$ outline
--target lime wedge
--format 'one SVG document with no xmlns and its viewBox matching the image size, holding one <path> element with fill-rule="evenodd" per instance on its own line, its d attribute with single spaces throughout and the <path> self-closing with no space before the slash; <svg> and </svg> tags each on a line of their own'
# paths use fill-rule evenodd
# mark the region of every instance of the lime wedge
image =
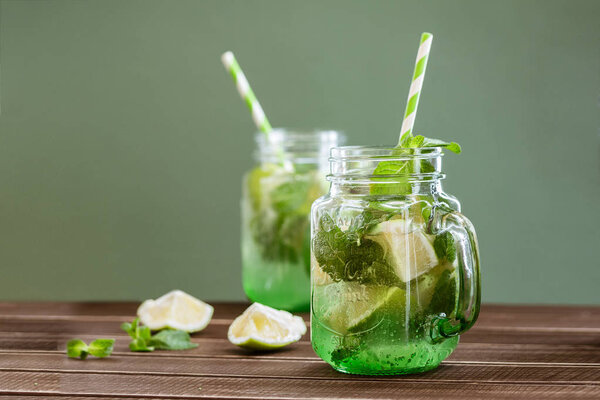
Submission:
<svg viewBox="0 0 600 400">
<path fill-rule="evenodd" d="M 143 324 L 148 326 L 152 330 L 158 330 L 168 328 L 182 330 L 188 332 L 196 332 L 204 329 L 209 323 L 212 317 L 214 311 L 213 307 L 180 290 L 174 290 L 155 300 L 147 300 L 142 303 L 137 310 L 137 314 Z"/>
<path fill-rule="evenodd" d="M 397 287 L 380 287 L 377 294 L 373 296 L 374 303 L 369 307 L 365 307 L 362 314 L 353 316 L 349 323 L 348 331 L 351 333 L 356 333 L 368 330 L 376 326 L 386 317 L 396 317 L 404 314 L 405 295 L 405 291 Z"/>
<path fill-rule="evenodd" d="M 230 342 L 238 346 L 250 349 L 259 350 L 270 350 L 280 348 L 295 342 L 299 340 L 306 331 L 306 326 L 302 318 L 294 315 L 286 311 L 277 310 L 259 303 L 254 303 L 232 322 L 228 331 L 228 338 Z"/>
<path fill-rule="evenodd" d="M 400 219 L 396 219 L 383 222 L 377 225 L 373 230 L 366 238 L 373 240 L 381 245 L 386 255 L 386 259 L 394 268 L 398 277 L 404 282 L 408 282 L 416 278 L 425 273 L 438 264 L 438 260 L 434 248 L 429 239 L 421 230 L 414 228 L 410 222 Z"/>
<path fill-rule="evenodd" d="M 445 262 L 439 264 L 411 282 L 411 290 L 415 295 L 418 300 L 420 308 L 424 308 L 428 307 L 434 295 L 437 295 L 436 288 L 440 285 L 440 281 L 444 275 L 444 271 L 448 271 L 452 272 L 455 268 L 452 264 Z"/>
<path fill-rule="evenodd" d="M 321 286 L 328 285 L 334 283 L 334 282 L 330 275 L 323 271 L 315 257 L 314 252 L 311 251 L 310 253 L 311 259 L 310 257 L 311 263 L 311 278 L 313 285 L 317 286 Z"/>
<path fill-rule="evenodd" d="M 397 287 L 393 287 L 369 285 L 362 285 L 355 282 L 338 282 L 326 286 L 314 287 L 313 302 L 313 316 L 320 323 L 329 329 L 342 335 L 366 331 L 375 327 L 385 318 L 397 317 L 405 313 L 405 291 Z"/>
</svg>

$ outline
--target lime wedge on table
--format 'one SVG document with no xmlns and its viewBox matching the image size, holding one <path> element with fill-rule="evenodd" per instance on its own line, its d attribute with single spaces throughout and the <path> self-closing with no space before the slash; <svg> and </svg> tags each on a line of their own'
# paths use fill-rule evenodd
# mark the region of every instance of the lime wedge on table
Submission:
<svg viewBox="0 0 600 400">
<path fill-rule="evenodd" d="M 313 296 L 313 315 L 320 323 L 340 334 L 357 333 L 376 327 L 385 317 L 389 318 L 404 315 L 405 299 L 405 291 L 397 287 L 363 285 L 353 282 L 339 282 L 330 285 L 314 288 L 315 292 Z"/>
<path fill-rule="evenodd" d="M 204 329 L 209 323 L 212 317 L 214 311 L 213 307 L 180 290 L 175 290 L 166 294 L 155 300 L 147 300 L 143 302 L 137 310 L 137 314 L 143 324 L 148 326 L 152 330 L 158 330 L 166 328 L 178 329 L 188 332 L 196 332 Z"/>
<path fill-rule="evenodd" d="M 277 310 L 259 303 L 254 303 L 242 314 L 236 318 L 230 326 L 228 332 L 228 338 L 230 342 L 238 346 L 251 349 L 262 350 L 267 350 L 276 349 L 298 341 L 306 331 L 306 326 L 302 318 L 294 315 L 286 311 Z"/>
</svg>

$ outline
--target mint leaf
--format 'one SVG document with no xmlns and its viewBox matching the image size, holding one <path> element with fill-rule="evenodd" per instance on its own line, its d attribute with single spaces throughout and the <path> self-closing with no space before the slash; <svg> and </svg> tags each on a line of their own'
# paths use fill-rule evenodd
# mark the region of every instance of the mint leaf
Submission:
<svg viewBox="0 0 600 400">
<path fill-rule="evenodd" d="M 427 138 L 421 135 L 418 135 L 411 139 L 421 144 L 417 146 L 409 146 L 412 147 L 440 147 L 445 148 L 457 154 L 460 154 L 462 150 L 460 145 L 455 142 L 447 142 L 437 139 Z"/>
<path fill-rule="evenodd" d="M 372 184 L 370 192 L 373 195 L 406 195 L 411 193 L 411 185 L 408 179 L 409 175 L 417 172 L 422 173 L 427 173 L 434 172 L 435 168 L 426 160 L 417 161 L 413 160 L 401 161 L 396 160 L 392 161 L 381 161 L 374 170 L 373 175 L 389 176 L 389 178 L 372 178 L 376 182 L 384 182 L 388 181 L 389 183 Z M 402 140 L 402 144 L 395 149 L 391 156 L 413 155 L 413 152 L 404 149 L 409 149 L 435 147 L 440 147 L 445 148 L 457 154 L 461 153 L 461 148 L 459 144 L 454 142 L 447 142 L 437 139 L 428 138 L 421 135 L 415 136 L 408 136 Z"/>
<path fill-rule="evenodd" d="M 140 326 L 139 318 L 135 318 L 132 323 L 124 323 L 121 325 L 121 329 L 128 333 L 129 336 L 133 339 L 129 345 L 130 350 L 136 352 L 147 352 L 154 351 L 154 348 L 152 346 L 148 346 L 148 342 L 151 337 L 151 333 L 150 329 L 146 326 Z"/>
<path fill-rule="evenodd" d="M 112 353 L 115 339 L 96 339 L 89 344 L 88 348 L 89 354 L 99 358 L 103 358 L 108 356 Z"/>
<path fill-rule="evenodd" d="M 129 345 L 130 350 L 136 352 L 151 352 L 155 350 L 183 350 L 197 347 L 198 345 L 190 342 L 190 336 L 187 332 L 179 330 L 172 330 L 170 329 L 161 331 L 153 336 L 149 327 L 141 325 L 137 317 L 132 323 L 122 323 L 121 328 L 128 333 L 132 340 Z"/>
<path fill-rule="evenodd" d="M 71 358 L 79 358 L 83 360 L 86 359 L 89 354 L 96 357 L 101 358 L 109 356 L 113 352 L 114 339 L 97 339 L 91 342 L 89 346 L 86 343 L 79 339 L 72 339 L 67 342 L 67 355 Z"/>
<path fill-rule="evenodd" d="M 457 299 L 456 292 L 457 287 L 456 282 L 455 275 L 452 274 L 453 271 L 446 269 L 440 276 L 433 292 L 432 298 L 428 307 L 429 315 L 438 315 L 443 313 L 447 316 L 451 315 L 454 311 Z"/>
<path fill-rule="evenodd" d="M 187 332 L 179 330 L 164 330 L 154 335 L 150 340 L 149 344 L 158 350 L 183 350 L 198 347 L 198 344 L 190 342 L 190 336 Z"/>
<path fill-rule="evenodd" d="M 79 339 L 72 339 L 67 342 L 67 353 L 68 357 L 73 358 L 79 358 L 83 360 L 87 357 L 88 353 L 88 347 L 85 342 Z"/>
<path fill-rule="evenodd" d="M 458 143 L 454 142 L 446 142 L 442 140 L 430 138 L 425 137 L 421 135 L 417 135 L 415 136 L 410 136 L 405 139 L 400 147 L 401 148 L 416 148 L 439 147 L 446 148 L 451 151 L 458 154 L 461 153 L 461 147 Z"/>
<path fill-rule="evenodd" d="M 249 218 L 247 222 L 249 231 L 261 257 L 265 260 L 288 263 L 301 263 L 305 255 L 304 248 L 305 237 L 310 236 L 310 221 L 308 217 L 312 202 L 322 194 L 321 184 L 321 178 L 316 171 L 301 171 L 296 167 L 294 174 L 283 170 L 277 166 L 262 166 L 251 171 L 247 176 L 244 182 L 245 199 L 250 207 L 245 208 Z"/>
<path fill-rule="evenodd" d="M 145 326 L 139 326 L 138 324 L 137 331 L 137 338 L 138 338 L 145 341 L 149 341 L 151 337 L 151 331 L 149 327 Z"/>
<path fill-rule="evenodd" d="M 154 351 L 154 347 L 148 345 L 146 340 L 139 338 L 135 338 L 130 342 L 129 347 L 131 351 L 136 352 L 150 352 Z"/>
<path fill-rule="evenodd" d="M 341 346 L 336 348 L 331 352 L 331 362 L 337 365 L 356 354 L 358 350 L 359 349 L 355 348 Z"/>
<path fill-rule="evenodd" d="M 270 196 L 274 207 L 278 212 L 283 213 L 293 212 L 302 206 L 306 201 L 306 195 L 309 189 L 310 184 L 307 180 L 293 179 L 280 185 L 271 191 Z"/>
<path fill-rule="evenodd" d="M 378 182 L 390 182 L 388 183 L 375 183 L 371 185 L 370 194 L 375 195 L 409 195 L 412 191 L 412 185 L 409 181 L 410 175 L 416 173 L 428 173 L 435 172 L 433 165 L 427 160 L 394 160 L 390 161 L 383 161 L 379 162 L 372 175 L 382 175 L 381 179 L 376 177 L 371 180 Z M 422 136 L 418 136 L 410 138 L 406 145 L 412 148 L 422 147 L 423 142 L 426 138 Z M 390 156 L 409 156 L 413 154 L 413 151 L 406 150 L 402 148 L 396 148 Z"/>
<path fill-rule="evenodd" d="M 130 323 L 125 323 L 121 324 L 121 329 L 125 331 L 131 337 L 135 337 L 135 329 L 134 329 L 132 324 Z M 134 321 L 135 323 L 135 320 Z"/>
<path fill-rule="evenodd" d="M 336 347 L 332 350 L 331 355 L 331 362 L 337 365 L 338 364 L 350 358 L 355 355 L 364 347 L 364 343 L 361 342 L 355 337 L 351 335 L 349 336 L 343 336 L 336 340 Z"/>
<path fill-rule="evenodd" d="M 405 145 L 402 147 L 415 148 L 424 147 L 423 144 L 425 137 L 421 135 L 417 135 L 417 136 L 408 138 Z"/>
<path fill-rule="evenodd" d="M 454 238 L 450 232 L 447 231 L 437 235 L 433 243 L 436 254 L 439 260 L 446 259 L 451 264 L 456 258 L 456 250 Z"/>
<path fill-rule="evenodd" d="M 150 329 L 146 326 L 140 326 L 139 318 L 135 318 L 131 323 L 123 323 L 120 328 L 125 331 L 128 335 L 134 339 L 140 338 L 144 340 L 148 340 L 151 335 Z"/>
<path fill-rule="evenodd" d="M 329 215 L 325 214 L 319 219 L 319 227 L 313 239 L 313 251 L 316 259 L 323 271 L 329 274 L 334 281 L 353 281 L 363 284 L 376 284 L 393 286 L 399 283 L 399 279 L 391 266 L 386 263 L 384 251 L 381 246 L 373 240 L 362 238 L 372 227 L 385 220 L 390 218 L 394 215 L 389 213 L 377 216 L 370 211 L 366 211 L 355 217 L 346 232 L 340 229 Z"/>
</svg>

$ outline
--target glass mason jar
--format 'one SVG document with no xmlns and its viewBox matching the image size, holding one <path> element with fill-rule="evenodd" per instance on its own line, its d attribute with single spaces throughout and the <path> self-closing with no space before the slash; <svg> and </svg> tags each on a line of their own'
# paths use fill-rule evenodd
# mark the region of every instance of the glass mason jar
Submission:
<svg viewBox="0 0 600 400">
<path fill-rule="evenodd" d="M 242 223 L 242 279 L 245 293 L 251 300 L 276 308 L 291 311 L 308 311 L 310 301 L 310 208 L 313 201 L 327 192 L 327 183 L 325 176 L 328 169 L 328 156 L 331 148 L 344 143 L 344 135 L 335 131 L 298 132 L 282 129 L 272 130 L 268 137 L 263 132 L 256 135 L 257 150 L 255 156 L 258 165 L 244 176 L 241 205 Z"/>
<path fill-rule="evenodd" d="M 455 349 L 459 339 L 458 335 L 471 327 L 477 319 L 480 303 L 480 280 L 478 247 L 474 228 L 467 218 L 460 213 L 460 204 L 454 197 L 443 192 L 441 182 L 445 176 L 441 171 L 442 151 L 438 148 L 400 149 L 373 147 L 339 147 L 331 150 L 330 192 L 312 205 L 311 308 L 311 342 L 316 353 L 337 370 L 348 373 L 385 375 L 415 373 L 433 369 Z"/>
</svg>

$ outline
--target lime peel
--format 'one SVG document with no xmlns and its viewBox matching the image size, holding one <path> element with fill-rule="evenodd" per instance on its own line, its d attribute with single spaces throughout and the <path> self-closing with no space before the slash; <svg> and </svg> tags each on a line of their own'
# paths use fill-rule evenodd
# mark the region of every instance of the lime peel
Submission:
<svg viewBox="0 0 600 400">
<path fill-rule="evenodd" d="M 228 332 L 228 338 L 231 343 L 241 347 L 256 350 L 271 350 L 283 347 L 299 340 L 306 332 L 306 325 L 301 317 L 295 316 L 288 312 L 281 310 L 277 310 L 259 303 L 254 303 L 236 318 L 230 326 Z"/>
</svg>

